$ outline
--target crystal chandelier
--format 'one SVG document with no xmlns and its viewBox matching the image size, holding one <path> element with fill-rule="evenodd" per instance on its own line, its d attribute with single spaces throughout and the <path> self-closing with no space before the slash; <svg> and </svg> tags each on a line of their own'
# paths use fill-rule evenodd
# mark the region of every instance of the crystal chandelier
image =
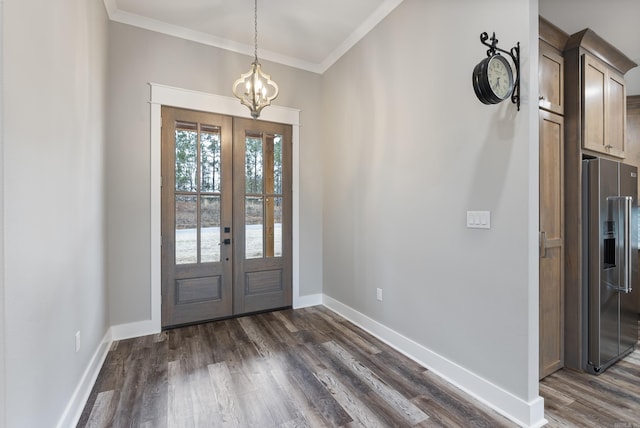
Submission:
<svg viewBox="0 0 640 428">
<path fill-rule="evenodd" d="M 254 60 L 249 71 L 243 74 L 237 79 L 233 85 L 233 92 L 236 97 L 240 99 L 241 103 L 249 108 L 254 119 L 258 118 L 262 109 L 271 104 L 271 101 L 277 97 L 279 89 L 277 84 L 271 80 L 270 75 L 264 73 L 258 60 L 257 52 L 258 48 L 257 39 L 258 35 L 257 26 L 257 0 L 255 0 L 254 11 Z"/>
</svg>

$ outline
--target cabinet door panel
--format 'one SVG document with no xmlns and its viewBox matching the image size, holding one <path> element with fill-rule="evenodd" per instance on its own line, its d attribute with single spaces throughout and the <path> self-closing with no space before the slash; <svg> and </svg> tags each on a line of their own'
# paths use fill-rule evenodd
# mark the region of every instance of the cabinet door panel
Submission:
<svg viewBox="0 0 640 428">
<path fill-rule="evenodd" d="M 540 93 L 539 100 L 539 107 L 562 115 L 564 111 L 564 91 L 563 87 L 564 65 L 564 58 L 552 48 L 544 42 L 540 42 L 539 53 L 539 89 Z"/>
<path fill-rule="evenodd" d="M 626 132 L 626 109 L 625 86 L 624 78 L 611 69 L 605 64 L 586 53 L 583 57 L 583 137 L 582 144 L 583 148 L 620 158 L 625 158 Z"/>
<path fill-rule="evenodd" d="M 608 114 L 606 123 L 607 141 L 611 154 L 620 157 L 624 157 L 626 138 L 626 107 L 625 84 L 623 79 L 614 74 L 610 73 L 607 81 L 608 85 Z"/>
<path fill-rule="evenodd" d="M 583 138 L 583 147 L 589 149 L 601 152 L 605 152 L 605 107 L 606 79 L 607 71 L 604 65 L 585 54 L 583 66 L 584 71 L 583 88 L 584 101 L 583 120 L 584 133 Z"/>
<path fill-rule="evenodd" d="M 562 116 L 541 110 L 540 115 L 539 194 L 540 248 L 539 281 L 539 352 L 539 376 L 543 378 L 564 366 L 564 171 L 564 121 Z"/>
</svg>

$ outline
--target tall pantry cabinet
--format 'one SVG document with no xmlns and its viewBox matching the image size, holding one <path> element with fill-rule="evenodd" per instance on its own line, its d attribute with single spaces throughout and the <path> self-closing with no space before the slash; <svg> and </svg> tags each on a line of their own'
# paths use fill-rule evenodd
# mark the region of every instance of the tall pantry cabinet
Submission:
<svg viewBox="0 0 640 428">
<path fill-rule="evenodd" d="M 562 54 L 568 35 L 541 17 L 539 23 L 539 199 L 539 235 L 540 239 L 539 272 L 539 377 L 542 378 L 563 367 L 564 363 L 564 189 L 563 181 L 564 149 L 564 60 Z"/>
<path fill-rule="evenodd" d="M 623 161 L 627 154 L 626 125 L 626 99 L 624 74 L 636 65 L 633 61 L 590 29 L 586 29 L 570 36 L 566 43 L 563 54 L 565 67 L 564 92 L 564 120 L 565 130 L 564 175 L 565 258 L 564 269 L 565 278 L 564 333 L 564 362 L 566 367 L 582 371 L 585 364 L 582 352 L 585 338 L 583 303 L 582 276 L 582 159 L 586 157 L 601 157 Z"/>
</svg>

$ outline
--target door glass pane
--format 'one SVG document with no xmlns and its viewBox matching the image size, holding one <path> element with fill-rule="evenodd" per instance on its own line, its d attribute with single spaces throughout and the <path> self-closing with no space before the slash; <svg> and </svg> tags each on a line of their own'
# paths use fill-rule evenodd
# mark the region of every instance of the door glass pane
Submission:
<svg viewBox="0 0 640 428">
<path fill-rule="evenodd" d="M 175 141 L 175 147 L 176 151 L 175 162 L 175 177 L 176 191 L 182 191 L 191 192 L 196 191 L 197 183 L 196 184 L 197 172 L 197 129 L 186 129 L 192 124 L 182 123 L 176 124 Z"/>
<path fill-rule="evenodd" d="M 245 198 L 245 257 L 248 259 L 263 257 L 263 197 L 256 197 L 250 196 Z"/>
<path fill-rule="evenodd" d="M 201 262 L 220 262 L 220 196 L 201 196 Z"/>
<path fill-rule="evenodd" d="M 266 257 L 282 257 L 282 197 L 271 197 L 266 199 L 265 204 L 265 209 L 266 231 L 265 235 L 266 247 Z"/>
<path fill-rule="evenodd" d="M 262 193 L 263 185 L 263 163 L 262 140 L 261 134 L 251 134 L 247 133 L 245 141 L 246 142 L 245 153 L 245 181 L 246 193 L 251 194 Z"/>
<path fill-rule="evenodd" d="M 265 159 L 266 168 L 265 175 L 265 193 L 282 194 L 282 136 L 277 134 L 266 136 Z"/>
<path fill-rule="evenodd" d="M 175 231 L 175 254 L 176 264 L 197 263 L 197 197 L 194 195 L 175 195 L 175 216 L 176 220 Z"/>
<path fill-rule="evenodd" d="M 201 125 L 201 156 L 200 160 L 201 164 L 201 192 L 220 192 L 221 187 L 220 176 L 221 155 L 220 128 L 205 125 Z"/>
</svg>

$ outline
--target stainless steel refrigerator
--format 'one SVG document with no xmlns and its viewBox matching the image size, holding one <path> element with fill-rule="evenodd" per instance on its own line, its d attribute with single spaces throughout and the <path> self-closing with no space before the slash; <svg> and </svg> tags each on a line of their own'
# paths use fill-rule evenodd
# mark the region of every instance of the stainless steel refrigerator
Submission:
<svg viewBox="0 0 640 428">
<path fill-rule="evenodd" d="M 583 308 L 584 320 L 583 337 L 586 371 L 595 374 L 600 373 L 633 350 L 638 338 L 638 315 L 634 304 L 638 286 L 637 168 L 620 162 L 599 158 L 583 160 L 583 264 Z"/>
</svg>

